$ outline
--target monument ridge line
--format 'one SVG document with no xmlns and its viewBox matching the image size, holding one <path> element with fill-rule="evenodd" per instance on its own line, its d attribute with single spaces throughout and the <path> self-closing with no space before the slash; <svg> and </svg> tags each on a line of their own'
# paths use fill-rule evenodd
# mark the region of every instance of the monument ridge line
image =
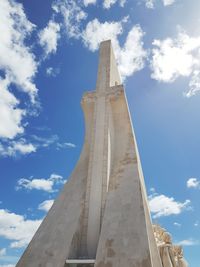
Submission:
<svg viewBox="0 0 200 267">
<path fill-rule="evenodd" d="M 16 267 L 87 267 L 91 266 L 98 267 L 162 267 L 161 262 L 153 232 L 147 200 L 145 185 L 136 142 L 123 86 L 121 82 L 112 48 L 111 41 L 103 41 L 100 46 L 100 54 L 96 91 L 85 93 L 81 101 L 84 112 L 86 128 L 84 145 L 78 162 L 74 171 L 50 210 L 19 261 Z"/>
</svg>

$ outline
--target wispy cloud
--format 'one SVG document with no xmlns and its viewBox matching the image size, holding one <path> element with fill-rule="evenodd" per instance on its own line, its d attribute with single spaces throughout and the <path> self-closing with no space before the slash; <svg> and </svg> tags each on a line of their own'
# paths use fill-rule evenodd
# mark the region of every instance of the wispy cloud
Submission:
<svg viewBox="0 0 200 267">
<path fill-rule="evenodd" d="M 49 210 L 52 206 L 54 202 L 54 200 L 50 199 L 52 200 L 46 200 L 39 204 L 38 209 L 46 212 L 49 211 Z"/>
<path fill-rule="evenodd" d="M 74 148 L 77 146 L 73 143 L 69 142 L 61 142 L 61 141 L 58 135 L 54 134 L 53 135 L 47 136 L 43 137 L 45 136 L 32 135 L 31 137 L 35 142 L 37 147 L 40 148 L 42 147 L 47 148 L 51 146 L 53 146 L 58 150 L 66 148 Z"/>
<path fill-rule="evenodd" d="M 58 135 L 54 134 L 53 135 L 45 136 L 31 135 L 31 137 L 33 141 L 34 142 L 36 143 L 38 147 L 49 147 L 50 145 L 57 144 L 57 143 L 59 140 L 59 139 Z"/>
<path fill-rule="evenodd" d="M 48 76 L 55 77 L 59 74 L 60 70 L 59 68 L 48 67 L 46 70 L 47 77 Z"/>
<path fill-rule="evenodd" d="M 176 201 L 173 197 L 169 197 L 162 194 L 160 195 L 156 193 L 154 194 L 149 196 L 149 201 L 150 211 L 152 212 L 153 216 L 153 218 L 157 218 L 165 216 L 175 215 L 179 214 L 185 210 L 192 208 L 190 206 L 191 201 L 189 200 L 185 200 L 184 202 L 180 202 Z"/>
<path fill-rule="evenodd" d="M 155 0 L 146 0 L 145 3 L 146 7 L 150 9 L 153 9 L 155 4 Z"/>
<path fill-rule="evenodd" d="M 69 142 L 65 142 L 63 143 L 57 143 L 57 147 L 58 149 L 63 148 L 69 147 L 70 148 L 74 148 L 77 146 L 74 144 Z"/>
<path fill-rule="evenodd" d="M 36 152 L 37 148 L 34 144 L 31 143 L 26 141 L 25 139 L 21 138 L 19 140 L 15 141 L 4 142 L 0 143 L 0 156 L 7 157 L 14 157 L 20 155 L 24 155 L 29 154 L 35 152 Z"/>
<path fill-rule="evenodd" d="M 200 70 L 195 70 L 192 74 L 189 84 L 189 90 L 186 92 L 184 94 L 185 97 L 190 98 L 192 96 L 196 95 L 200 90 Z"/>
<path fill-rule="evenodd" d="M 55 13 L 62 16 L 64 23 L 64 28 L 66 35 L 70 38 L 78 39 L 80 38 L 82 23 L 87 17 L 87 13 L 83 10 L 80 4 L 75 1 L 65 0 L 67 1 L 60 0 L 56 0 L 58 1 L 54 1 L 52 7 Z"/>
<path fill-rule="evenodd" d="M 28 139 L 29 139 L 29 141 L 24 138 L 21 138 L 13 140 L 2 140 L 0 143 L 0 157 L 16 157 L 24 155 L 27 155 L 35 152 L 42 148 L 45 149 L 51 148 L 57 150 L 71 148 L 76 148 L 76 144 L 69 142 L 61 142 L 58 135 L 53 134 L 53 135 L 46 136 L 30 135 Z"/>
<path fill-rule="evenodd" d="M 190 239 L 187 239 L 180 241 L 176 243 L 177 245 L 186 246 L 190 246 L 199 245 L 199 241 L 198 240 Z"/>
<path fill-rule="evenodd" d="M 175 3 L 177 1 L 175 0 L 145 0 L 146 7 L 150 9 L 154 9 L 157 2 L 162 2 L 164 6 L 169 6 Z"/>
<path fill-rule="evenodd" d="M 55 185 L 57 185 L 65 183 L 65 180 L 63 180 L 63 177 L 57 174 L 50 174 L 52 175 L 48 178 L 47 179 L 43 178 L 23 178 L 19 179 L 17 183 L 16 190 L 26 189 L 29 190 L 40 190 L 48 192 L 55 192 L 56 190 L 54 189 Z"/>
</svg>

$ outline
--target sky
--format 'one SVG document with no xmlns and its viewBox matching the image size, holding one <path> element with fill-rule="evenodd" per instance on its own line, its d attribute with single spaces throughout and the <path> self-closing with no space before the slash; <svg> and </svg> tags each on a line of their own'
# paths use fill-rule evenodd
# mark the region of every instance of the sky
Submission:
<svg viewBox="0 0 200 267">
<path fill-rule="evenodd" d="M 99 43 L 104 40 L 111 39 L 126 93 L 140 154 L 153 222 L 158 223 L 170 232 L 174 243 L 182 245 L 185 257 L 191 267 L 199 267 L 200 233 L 200 96 L 200 0 L 34 0 L 0 0 L 0 174 L 0 267 L 14 267 L 56 197 L 73 170 L 79 157 L 84 140 L 84 120 L 80 103 L 83 93 L 95 89 L 97 73 Z"/>
</svg>

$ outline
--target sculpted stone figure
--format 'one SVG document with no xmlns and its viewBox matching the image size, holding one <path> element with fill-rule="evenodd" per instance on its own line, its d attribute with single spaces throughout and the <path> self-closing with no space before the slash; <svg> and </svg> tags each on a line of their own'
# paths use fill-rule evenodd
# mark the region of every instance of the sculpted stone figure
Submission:
<svg viewBox="0 0 200 267">
<path fill-rule="evenodd" d="M 168 232 L 164 232 L 162 237 L 164 242 L 161 246 L 160 244 L 160 254 L 163 267 L 177 267 L 177 265 L 175 259 L 175 255 L 172 243 L 170 234 Z"/>
<path fill-rule="evenodd" d="M 175 256 L 176 254 L 177 266 L 180 267 L 188 267 L 188 263 L 186 261 L 183 256 L 183 250 L 181 246 L 174 246 Z"/>
<path fill-rule="evenodd" d="M 162 267 L 188 267 L 188 263 L 186 261 L 183 256 L 183 250 L 181 246 L 175 245 L 172 244 L 171 235 L 163 228 L 160 225 L 156 224 L 157 225 L 153 225 L 153 228 L 154 234 L 158 248 L 162 264 Z"/>
<path fill-rule="evenodd" d="M 159 246 L 164 243 L 163 238 L 163 234 L 167 231 L 159 225 L 153 225 L 153 229 L 155 238 L 158 246 Z"/>
</svg>

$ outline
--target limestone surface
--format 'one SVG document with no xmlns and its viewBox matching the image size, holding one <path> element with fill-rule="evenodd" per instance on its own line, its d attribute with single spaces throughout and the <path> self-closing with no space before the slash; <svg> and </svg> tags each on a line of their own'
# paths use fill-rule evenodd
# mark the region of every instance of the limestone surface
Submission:
<svg viewBox="0 0 200 267">
<path fill-rule="evenodd" d="M 120 77 L 110 41 L 105 41 L 100 44 L 100 56 L 96 90 L 84 94 L 82 102 L 85 118 L 86 129 L 84 146 L 79 160 L 73 173 L 36 233 L 17 265 L 17 267 L 64 267 L 67 260 L 67 266 L 82 266 L 109 267 L 158 267 L 162 266 L 155 240 L 148 206 L 145 185 L 140 160 L 125 93 Z"/>
</svg>

